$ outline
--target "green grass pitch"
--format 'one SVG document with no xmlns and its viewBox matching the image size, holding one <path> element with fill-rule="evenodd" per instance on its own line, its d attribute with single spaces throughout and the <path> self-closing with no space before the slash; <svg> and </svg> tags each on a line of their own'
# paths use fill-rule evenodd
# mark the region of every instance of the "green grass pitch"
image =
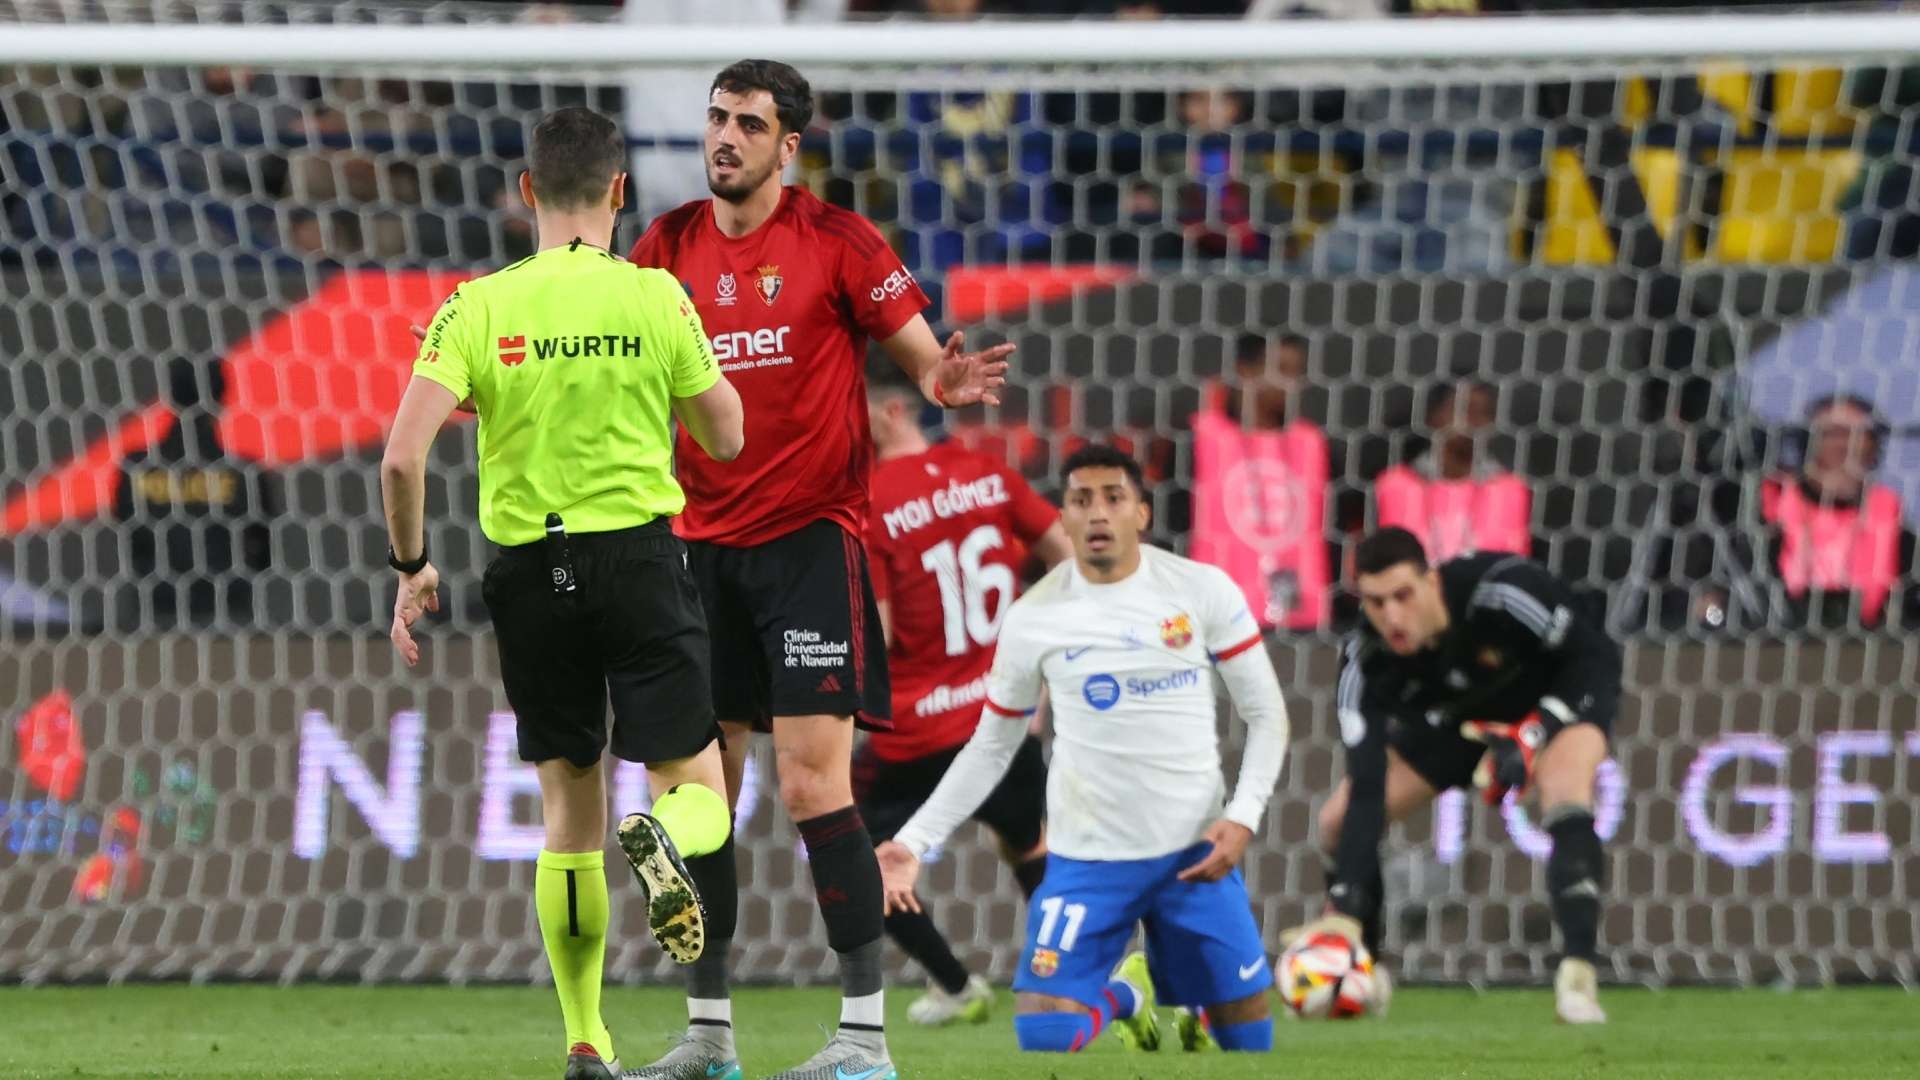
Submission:
<svg viewBox="0 0 1920 1080">
<path fill-rule="evenodd" d="M 902 1013 L 911 991 L 891 993 L 891 1045 L 903 1080 L 1021 1080 L 1322 1077 L 1437 1080 L 1448 1077 L 1580 1078 L 1920 1077 L 1920 996 L 1891 988 L 1816 991 L 1614 990 L 1603 996 L 1614 1022 L 1602 1029 L 1570 1029 L 1552 1024 L 1550 996 L 1542 992 L 1409 989 L 1398 994 L 1391 1018 L 1345 1023 L 1278 1023 L 1274 1055 L 1127 1055 L 1110 1035 L 1080 1056 L 1020 1055 L 1014 1047 L 1008 997 L 985 1025 L 928 1031 L 908 1027 Z M 163 986 L 0 989 L 0 1077 L 291 1078 L 446 1080 L 558 1080 L 562 1053 L 557 1003 L 548 990 L 530 988 Z M 823 989 L 753 989 L 740 992 L 735 1013 L 748 1077 L 767 1076 L 815 1051 L 836 1014 L 834 993 Z M 684 1012 L 677 991 L 610 990 L 604 1011 L 628 1066 L 640 1064 L 677 1034 Z"/>
</svg>

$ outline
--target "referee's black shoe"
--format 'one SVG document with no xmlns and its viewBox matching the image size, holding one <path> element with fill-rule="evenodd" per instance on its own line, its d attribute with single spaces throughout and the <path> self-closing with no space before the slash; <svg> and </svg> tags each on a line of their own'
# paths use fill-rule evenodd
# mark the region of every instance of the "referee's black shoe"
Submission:
<svg viewBox="0 0 1920 1080">
<path fill-rule="evenodd" d="M 648 898 L 648 925 L 659 943 L 672 959 L 681 964 L 689 964 L 701 956 L 705 945 L 705 910 L 691 877 L 668 834 L 655 817 L 642 813 L 631 813 L 622 819 L 617 830 L 618 840 L 635 875 Z"/>
</svg>

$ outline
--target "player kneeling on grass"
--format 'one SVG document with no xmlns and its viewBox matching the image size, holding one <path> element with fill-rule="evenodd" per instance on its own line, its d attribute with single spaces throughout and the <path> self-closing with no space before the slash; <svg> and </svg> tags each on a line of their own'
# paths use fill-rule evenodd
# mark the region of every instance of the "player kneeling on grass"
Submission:
<svg viewBox="0 0 1920 1080">
<path fill-rule="evenodd" d="M 742 403 L 718 367 L 701 322 L 673 275 L 633 265 L 606 250 L 625 188 L 625 145 L 616 124 L 585 109 L 565 107 L 536 124 L 520 193 L 535 212 L 539 251 L 505 270 L 465 283 L 446 301 L 426 332 L 381 465 L 392 565 L 399 577 L 391 639 L 410 667 L 421 658 L 411 629 L 426 610 L 438 610 L 439 574 L 428 560 L 424 526 L 425 462 L 434 436 L 459 402 L 478 413 L 481 530 L 502 550 L 485 574 L 481 590 L 492 618 L 508 701 L 516 713 L 519 754 L 537 768 L 545 837 L 535 873 L 535 905 L 567 1031 L 566 1080 L 609 1080 L 621 1072 L 599 1007 L 610 903 L 603 862 L 608 828 L 603 756 L 610 703 L 614 755 L 645 764 L 656 799 L 651 814 L 627 815 L 618 838 L 647 897 L 649 927 L 674 960 L 690 964 L 705 950 L 705 910 L 683 860 L 720 850 L 731 836 L 718 727 L 710 694 L 708 631 L 682 544 L 668 524 L 686 501 L 671 471 L 675 415 L 709 455 L 738 455 L 743 441 Z"/>
<path fill-rule="evenodd" d="M 1595 775 L 1606 755 L 1621 682 L 1621 653 L 1596 619 L 1582 611 L 1571 589 L 1535 561 L 1502 554 L 1472 555 L 1431 567 L 1417 538 L 1403 529 L 1389 527 L 1364 540 L 1356 552 L 1357 582 L 1366 622 L 1345 644 L 1335 702 L 1349 771 L 1319 814 L 1319 836 L 1330 863 L 1328 915 L 1308 927 L 1361 939 L 1378 956 L 1382 883 L 1378 847 L 1387 822 L 1402 820 L 1449 788 L 1476 785 L 1491 806 L 1513 791 L 1527 797 L 1553 841 L 1546 874 L 1552 908 L 1565 948 L 1555 981 L 1557 1015 L 1567 1023 L 1603 1023 L 1594 964 L 1605 860 L 1592 815 Z"/>
<path fill-rule="evenodd" d="M 1183 1046 L 1251 1050 L 1271 1049 L 1270 970 L 1238 864 L 1262 819 L 1283 761 L 1289 725 L 1277 678 L 1243 594 L 1222 571 L 1141 544 L 1150 515 L 1138 464 L 1113 448 L 1094 445 L 1068 457 L 1062 520 L 1075 552 L 1014 603 L 1003 623 L 980 724 L 925 806 L 879 850 L 889 909 L 919 910 L 914 888 L 922 856 L 978 808 L 1009 768 L 1046 686 L 1056 729 L 1047 804 L 1050 851 L 1043 881 L 1030 902 L 1026 948 L 1015 980 L 1017 1041 L 1025 1051 L 1081 1050 L 1111 1021 L 1131 1048 L 1159 1049 L 1155 996 L 1193 1009 L 1179 1025 Z M 1216 731 L 1216 671 L 1249 731 L 1234 797 L 1227 800 Z M 1146 952 L 1121 959 L 1137 922 L 1145 925 Z"/>
</svg>

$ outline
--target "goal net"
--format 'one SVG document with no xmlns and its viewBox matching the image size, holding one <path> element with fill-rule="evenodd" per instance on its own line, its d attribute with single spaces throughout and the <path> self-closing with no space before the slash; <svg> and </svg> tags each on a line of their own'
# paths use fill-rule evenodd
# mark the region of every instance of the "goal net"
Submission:
<svg viewBox="0 0 1920 1080">
<path fill-rule="evenodd" d="M 1643 982 L 1914 981 L 1920 880 L 1920 607 L 1911 537 L 1920 515 L 1920 38 L 1912 15 L 1774 20 L 1116 25 L 647 30 L 512 4 L 0 3 L 0 964 L 0 980 L 159 978 L 518 980 L 546 977 L 531 902 L 538 805 L 533 771 L 520 764 L 478 586 L 484 563 L 471 424 L 443 433 L 432 456 L 428 530 L 449 593 L 415 672 L 394 663 L 376 461 L 414 349 L 409 333 L 459 281 L 526 255 L 534 236 L 514 188 L 532 121 L 566 103 L 619 115 L 631 136 L 636 193 L 617 242 L 630 245 L 652 211 L 701 194 L 699 142 L 706 79 L 737 51 L 795 59 L 820 104 L 790 179 L 877 221 L 932 297 L 935 327 L 1018 344 L 1007 402 L 947 418 L 949 435 L 1006 457 L 1047 491 L 1063 456 L 1085 440 L 1115 440 L 1147 465 L 1160 543 L 1231 567 L 1275 626 L 1270 645 L 1294 713 L 1295 745 L 1247 875 L 1269 941 L 1320 902 L 1313 817 L 1344 769 L 1333 699 L 1337 636 L 1354 621 L 1343 564 L 1364 528 L 1409 523 L 1438 551 L 1528 551 L 1588 590 L 1626 646 L 1628 693 L 1596 802 L 1611 861 L 1603 950 L 1610 977 Z M 1389 951 L 1415 980 L 1531 981 L 1552 970 L 1541 834 L 1519 806 L 1486 809 L 1456 793 L 1391 835 Z M 807 982 L 833 969 L 764 745 L 741 815 L 743 977 Z M 1015 882 L 970 831 L 933 868 L 926 893 L 966 959 L 1008 979 L 1024 925 Z M 668 978 L 630 891 L 617 910 L 611 978 Z M 620 809 L 645 802 L 640 773 L 614 770 Z"/>
</svg>

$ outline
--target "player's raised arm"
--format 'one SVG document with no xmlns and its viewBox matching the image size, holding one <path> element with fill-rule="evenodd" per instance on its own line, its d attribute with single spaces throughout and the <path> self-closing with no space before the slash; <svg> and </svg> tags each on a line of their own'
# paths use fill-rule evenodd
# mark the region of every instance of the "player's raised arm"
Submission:
<svg viewBox="0 0 1920 1080">
<path fill-rule="evenodd" d="M 1214 660 L 1236 712 L 1248 726 L 1247 742 L 1236 784 L 1222 821 L 1208 831 L 1215 848 L 1205 859 L 1181 872 L 1182 880 L 1215 880 L 1226 875 L 1238 862 L 1262 822 L 1284 762 L 1290 726 L 1285 703 L 1263 638 L 1239 588 L 1221 572 L 1210 576 L 1209 602 L 1203 626 Z"/>
<path fill-rule="evenodd" d="M 943 345 L 936 339 L 922 312 L 930 302 L 912 275 L 872 223 L 856 215 L 842 215 L 837 224 L 841 242 L 835 245 L 833 263 L 847 312 L 861 331 L 879 344 L 929 401 L 946 408 L 981 403 L 999 405 L 998 389 L 1005 384 L 1006 358 L 1015 348 L 1008 343 L 977 352 L 963 352 L 964 336 L 955 331 Z"/>
<path fill-rule="evenodd" d="M 1016 348 L 1008 342 L 975 352 L 964 352 L 964 333 L 955 330 L 943 345 L 936 339 L 924 316 L 916 314 L 894 333 L 880 340 L 889 357 L 911 378 L 930 402 L 949 408 L 981 403 L 1000 405 L 999 389 L 1005 384 L 1005 374 L 1009 366 L 1006 359 Z"/>
</svg>

